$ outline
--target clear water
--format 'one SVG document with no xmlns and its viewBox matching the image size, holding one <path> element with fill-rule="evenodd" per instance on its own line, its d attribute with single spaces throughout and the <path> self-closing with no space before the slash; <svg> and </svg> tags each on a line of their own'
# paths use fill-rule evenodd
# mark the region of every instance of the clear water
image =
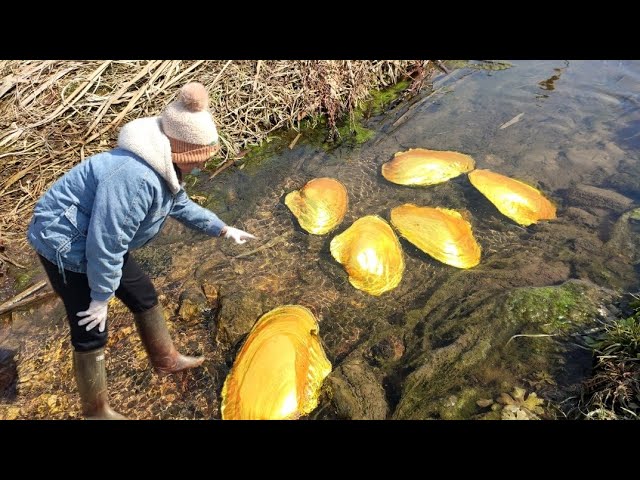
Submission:
<svg viewBox="0 0 640 480">
<path fill-rule="evenodd" d="M 139 252 L 139 257 L 154 277 L 158 290 L 173 295 L 186 279 L 218 285 L 223 301 L 258 303 L 262 312 L 283 304 L 301 304 L 310 308 L 319 318 L 321 336 L 334 369 L 363 360 L 374 385 L 384 392 L 388 418 L 394 418 L 408 375 L 423 368 L 438 369 L 438 352 L 445 352 L 449 346 L 486 339 L 486 350 L 470 371 L 450 376 L 436 371 L 433 378 L 441 386 L 429 393 L 428 401 L 447 398 L 465 388 L 492 388 L 484 396 L 516 384 L 539 370 L 561 367 L 556 356 L 549 362 L 532 363 L 526 346 L 503 353 L 503 343 L 493 343 L 490 329 L 499 327 L 488 317 L 485 325 L 464 322 L 471 312 L 499 294 L 514 288 L 558 285 L 570 279 L 582 279 L 620 293 L 639 285 L 632 251 L 613 252 L 606 246 L 622 213 L 638 205 L 640 191 L 640 61 L 515 61 L 510 69 L 498 71 L 465 68 L 437 77 L 433 89 L 366 123 L 377 135 L 360 147 L 326 150 L 305 141 L 304 135 L 293 149 L 287 149 L 254 165 L 222 173 L 211 181 L 202 173 L 190 191 L 208 197 L 208 205 L 226 221 L 259 237 L 258 241 L 240 247 L 219 239 L 206 239 L 171 222 L 153 245 Z M 398 288 L 376 298 L 351 287 L 344 271 L 329 254 L 329 241 L 363 215 L 376 214 L 388 220 L 390 209 L 405 202 L 467 210 L 483 254 L 480 265 L 466 272 L 435 261 L 403 240 L 407 270 Z M 380 167 L 397 152 L 416 147 L 464 152 L 473 156 L 478 166 L 534 184 L 558 205 L 558 219 L 523 229 L 502 215 L 461 176 L 443 185 L 413 189 L 389 183 L 380 174 Z M 284 204 L 284 195 L 315 177 L 333 177 L 345 184 L 349 193 L 349 209 L 341 226 L 330 235 L 312 236 L 301 230 Z M 372 351 L 390 338 L 401 356 L 390 366 L 382 367 L 370 358 Z M 422 309 L 424 315 L 412 323 L 411 312 Z M 505 128 L 499 128 L 520 114 L 520 120 Z M 576 377 L 584 374 L 584 357 L 579 368 Z"/>
</svg>

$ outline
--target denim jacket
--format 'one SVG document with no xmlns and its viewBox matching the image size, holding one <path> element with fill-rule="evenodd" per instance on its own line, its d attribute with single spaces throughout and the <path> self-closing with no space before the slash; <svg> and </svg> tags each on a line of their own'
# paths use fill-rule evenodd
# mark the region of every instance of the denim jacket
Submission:
<svg viewBox="0 0 640 480">
<path fill-rule="evenodd" d="M 64 277 L 64 269 L 87 274 L 92 299 L 103 301 L 113 296 L 120 283 L 124 256 L 127 251 L 143 246 L 157 234 L 169 215 L 191 228 L 213 236 L 219 236 L 225 224 L 217 215 L 193 202 L 181 187 L 172 163 L 168 138 L 162 132 L 158 117 L 136 119 L 122 127 L 118 140 L 118 148 L 91 156 L 74 167 L 52 185 L 36 204 L 27 235 L 29 242 L 38 253 L 58 266 L 60 272 Z"/>
</svg>

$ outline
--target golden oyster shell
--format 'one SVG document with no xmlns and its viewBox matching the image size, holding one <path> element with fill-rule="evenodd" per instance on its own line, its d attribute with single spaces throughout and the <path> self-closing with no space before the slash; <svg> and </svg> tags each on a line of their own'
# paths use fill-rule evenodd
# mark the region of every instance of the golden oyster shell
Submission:
<svg viewBox="0 0 640 480">
<path fill-rule="evenodd" d="M 475 161 L 471 156 L 453 151 L 443 151 L 418 148 L 396 153 L 392 160 L 382 165 L 382 176 L 395 184 L 421 186 L 441 183 L 470 171 L 475 168 Z"/>
<path fill-rule="evenodd" d="M 343 232 L 332 239 L 330 249 L 332 256 L 343 265 L 349 276 L 350 283 L 356 288 L 377 296 L 396 287 L 401 281 L 405 266 L 403 254 L 399 240 L 387 222 L 376 215 L 368 215 L 357 220 Z"/>
<path fill-rule="evenodd" d="M 285 305 L 274 309 L 262 316 L 253 327 L 239 352 L 223 386 L 221 413 L 224 420 L 241 419 L 294 419 L 309 413 L 317 406 L 320 387 L 324 379 L 331 371 L 331 365 L 324 352 L 318 336 L 319 327 L 313 313 L 306 308 L 298 305 Z"/>
<path fill-rule="evenodd" d="M 481 249 L 472 232 L 471 224 L 463 218 L 461 214 L 454 210 L 436 207 L 420 207 L 413 204 L 405 204 L 391 210 L 391 223 L 400 233 L 405 238 L 427 254 L 448 265 L 466 269 L 477 265 L 480 261 Z"/>
<path fill-rule="evenodd" d="M 293 191 L 286 195 L 285 203 L 297 219 L 301 227 L 309 233 L 320 235 L 331 231 L 341 223 L 347 210 L 348 204 L 348 197 L 346 188 L 342 183 L 332 178 L 323 177 L 311 180 L 300 190 Z"/>
<path fill-rule="evenodd" d="M 539 190 L 520 181 L 485 169 L 486 170 L 476 170 L 468 174 L 470 181 L 490 202 L 494 204 L 501 213 L 523 226 L 528 226 L 540 220 L 556 219 L 556 208 Z"/>
</svg>

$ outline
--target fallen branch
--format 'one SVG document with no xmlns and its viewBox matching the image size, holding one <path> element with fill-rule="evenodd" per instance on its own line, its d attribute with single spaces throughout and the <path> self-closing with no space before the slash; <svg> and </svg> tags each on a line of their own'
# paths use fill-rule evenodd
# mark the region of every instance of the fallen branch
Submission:
<svg viewBox="0 0 640 480">
<path fill-rule="evenodd" d="M 264 244 L 254 249 L 244 253 L 234 256 L 233 259 L 238 259 L 245 258 L 266 249 L 271 247 L 279 243 L 281 243 L 291 234 L 287 231 L 286 233 L 274 238 L 270 240 Z"/>
<path fill-rule="evenodd" d="M 0 314 L 7 312 L 16 308 L 32 302 L 52 293 L 54 293 L 50 290 L 39 294 L 34 297 L 24 300 L 27 297 L 47 285 L 47 281 L 41 281 L 14 296 L 14 297 L 5 302 L 0 305 Z"/>
<path fill-rule="evenodd" d="M 5 262 L 10 263 L 15 266 L 19 268 L 24 268 L 26 267 L 16 262 L 6 255 L 0 254 L 0 262 Z"/>
<path fill-rule="evenodd" d="M 5 313 L 16 309 L 20 307 L 34 303 L 50 296 L 55 293 L 51 290 L 46 291 L 42 292 L 24 300 L 15 303 L 7 307 L 0 307 L 0 315 Z"/>
<path fill-rule="evenodd" d="M 213 179 L 214 178 L 223 171 L 235 164 L 235 161 L 231 159 L 228 159 L 220 166 L 215 170 L 209 178 L 209 179 Z"/>
<path fill-rule="evenodd" d="M 302 133 L 298 133 L 296 137 L 294 139 L 289 145 L 288 147 L 290 150 L 293 149 L 299 139 L 302 135 Z"/>
</svg>

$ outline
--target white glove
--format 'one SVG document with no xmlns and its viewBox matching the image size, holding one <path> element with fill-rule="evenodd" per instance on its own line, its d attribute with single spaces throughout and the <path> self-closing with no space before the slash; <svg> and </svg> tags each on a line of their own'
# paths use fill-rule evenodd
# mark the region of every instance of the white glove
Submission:
<svg viewBox="0 0 640 480">
<path fill-rule="evenodd" d="M 78 312 L 76 316 L 82 316 L 87 317 L 77 322 L 80 327 L 87 324 L 86 330 L 89 331 L 99 324 L 99 332 L 104 332 L 106 325 L 107 314 L 109 299 L 104 301 L 91 300 L 90 306 L 86 311 Z"/>
<path fill-rule="evenodd" d="M 224 238 L 230 238 L 234 240 L 238 244 L 244 244 L 248 239 L 254 239 L 258 238 L 253 235 L 239 229 L 227 226 L 223 229 L 225 230 L 223 234 Z"/>
</svg>

